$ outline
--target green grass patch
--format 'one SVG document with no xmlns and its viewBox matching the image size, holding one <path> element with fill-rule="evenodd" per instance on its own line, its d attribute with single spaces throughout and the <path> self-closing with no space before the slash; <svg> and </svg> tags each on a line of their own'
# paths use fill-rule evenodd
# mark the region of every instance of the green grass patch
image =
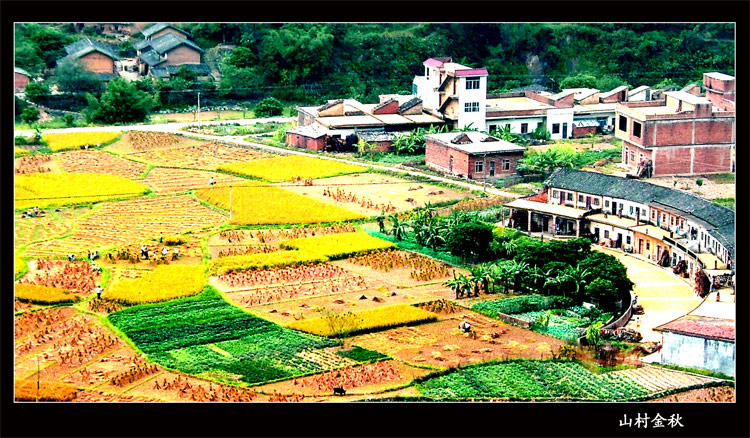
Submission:
<svg viewBox="0 0 750 438">
<path fill-rule="evenodd" d="M 356 346 L 349 350 L 340 350 L 336 352 L 337 355 L 348 358 L 354 360 L 358 362 L 371 362 L 389 358 L 388 356 L 379 352 L 372 350 L 365 349 L 359 346 Z"/>
<path fill-rule="evenodd" d="M 701 177 L 710 180 L 715 183 L 720 184 L 735 184 L 735 173 L 725 173 L 721 174 L 710 174 Z"/>
<path fill-rule="evenodd" d="M 717 199 L 712 199 L 712 203 L 713 202 L 727 208 L 734 210 L 735 208 L 735 199 L 733 198 L 715 198 Z"/>
</svg>

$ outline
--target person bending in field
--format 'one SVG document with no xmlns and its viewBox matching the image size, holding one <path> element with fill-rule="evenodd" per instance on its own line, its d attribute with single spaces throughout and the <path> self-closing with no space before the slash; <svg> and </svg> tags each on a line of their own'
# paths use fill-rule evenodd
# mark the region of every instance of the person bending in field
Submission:
<svg viewBox="0 0 750 438">
<path fill-rule="evenodd" d="M 167 252 L 168 254 L 168 249 L 165 247 L 163 247 L 161 252 L 162 256 L 162 260 L 166 260 Z"/>
<path fill-rule="evenodd" d="M 141 258 L 147 260 L 148 260 L 148 251 L 146 245 L 142 245 L 141 248 Z"/>
<path fill-rule="evenodd" d="M 215 185 L 216 182 L 215 181 L 212 175 L 209 179 L 208 184 L 209 185 Z"/>
</svg>

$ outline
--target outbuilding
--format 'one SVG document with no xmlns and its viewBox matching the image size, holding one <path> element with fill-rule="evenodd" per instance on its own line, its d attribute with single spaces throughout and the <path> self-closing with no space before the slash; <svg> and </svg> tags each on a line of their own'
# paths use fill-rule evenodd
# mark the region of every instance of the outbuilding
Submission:
<svg viewBox="0 0 750 438">
<path fill-rule="evenodd" d="M 30 81 L 30 74 L 24 70 L 20 68 L 14 67 L 14 91 L 17 92 L 23 91 Z"/>
<path fill-rule="evenodd" d="M 653 329 L 655 331 L 661 332 L 663 337 L 661 356 L 662 363 L 683 367 L 696 368 L 722 373 L 731 376 L 735 376 L 735 357 L 736 353 L 735 338 L 735 321 L 730 319 L 688 314 Z"/>
</svg>

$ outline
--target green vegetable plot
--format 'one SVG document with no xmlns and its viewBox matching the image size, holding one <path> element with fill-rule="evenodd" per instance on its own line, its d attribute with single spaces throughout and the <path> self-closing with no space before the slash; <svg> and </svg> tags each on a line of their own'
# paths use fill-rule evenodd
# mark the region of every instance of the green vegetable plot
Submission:
<svg viewBox="0 0 750 438">
<path fill-rule="evenodd" d="M 434 399 L 460 400 L 469 398 L 525 400 L 536 399 L 614 401 L 627 401 L 648 395 L 650 391 L 629 377 L 616 374 L 594 374 L 575 362 L 536 361 L 522 360 L 516 361 L 473 366 L 419 383 L 417 387 L 422 394 Z"/>
<path fill-rule="evenodd" d="M 286 329 L 276 324 L 249 314 L 225 301 L 212 287 L 207 287 L 199 296 L 157 304 L 133 307 L 110 315 L 109 320 L 147 354 L 149 359 L 166 367 L 188 373 L 230 382 L 242 381 L 248 384 L 258 384 L 327 370 L 370 360 L 380 354 L 367 350 L 357 351 L 355 355 L 337 354 L 325 348 L 341 345 L 338 341 Z"/>
</svg>

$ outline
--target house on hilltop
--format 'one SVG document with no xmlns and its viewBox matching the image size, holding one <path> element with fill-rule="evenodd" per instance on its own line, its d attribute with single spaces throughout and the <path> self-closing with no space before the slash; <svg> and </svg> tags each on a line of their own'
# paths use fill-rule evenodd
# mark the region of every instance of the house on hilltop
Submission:
<svg viewBox="0 0 750 438">
<path fill-rule="evenodd" d="M 139 41 L 134 44 L 138 58 L 138 70 L 141 75 L 149 75 L 166 78 L 176 75 L 182 65 L 200 76 L 206 76 L 210 75 L 210 69 L 203 59 L 204 50 L 193 41 L 190 33 L 167 23 L 160 23 L 143 30 L 144 40 Z"/>
<path fill-rule="evenodd" d="M 66 56 L 57 60 L 58 66 L 69 61 L 78 62 L 81 66 L 87 70 L 97 74 L 100 79 L 106 81 L 118 76 L 115 62 L 121 60 L 111 47 L 107 45 L 89 38 L 84 38 L 65 46 Z"/>
</svg>

